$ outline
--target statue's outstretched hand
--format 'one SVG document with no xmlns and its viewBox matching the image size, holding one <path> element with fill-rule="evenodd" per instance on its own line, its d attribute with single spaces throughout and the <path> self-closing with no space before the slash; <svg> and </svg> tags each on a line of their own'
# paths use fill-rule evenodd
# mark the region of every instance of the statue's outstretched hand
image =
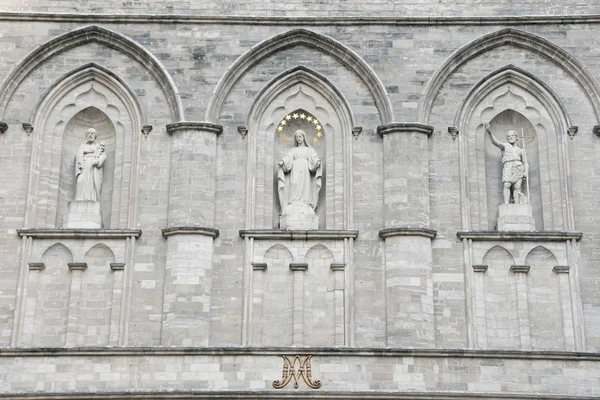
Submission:
<svg viewBox="0 0 600 400">
<path fill-rule="evenodd" d="M 490 123 L 486 123 L 485 126 L 485 130 L 487 133 L 491 133 L 491 127 Z"/>
</svg>

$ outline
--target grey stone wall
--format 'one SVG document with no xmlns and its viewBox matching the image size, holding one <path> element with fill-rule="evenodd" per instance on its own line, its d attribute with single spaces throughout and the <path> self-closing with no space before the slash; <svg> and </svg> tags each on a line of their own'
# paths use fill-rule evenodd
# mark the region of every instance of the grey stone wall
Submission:
<svg viewBox="0 0 600 400">
<path fill-rule="evenodd" d="M 247 20 L 151 18 L 98 16 L 100 28 L 87 28 L 95 17 L 1 15 L 0 68 L 4 91 L 0 98 L 0 119 L 8 124 L 0 143 L 0 347 L 108 345 L 127 346 L 166 346 L 327 345 L 364 347 L 499 348 L 594 352 L 600 350 L 600 217 L 596 211 L 600 194 L 600 138 L 591 131 L 599 122 L 600 39 L 595 35 L 600 19 L 594 16 L 568 24 L 558 17 L 532 24 L 511 17 L 463 21 L 452 19 L 396 23 L 377 16 L 410 15 L 463 15 L 594 14 L 593 4 L 536 1 L 518 5 L 499 2 L 459 3 L 372 3 L 367 11 L 357 2 L 311 4 L 309 13 L 297 3 L 203 3 L 132 3 L 124 12 L 256 15 L 266 17 Z M 110 229 L 140 229 L 141 235 L 60 238 L 16 232 L 22 228 L 54 229 L 51 204 L 57 201 L 60 169 L 39 155 L 42 142 L 47 153 L 61 152 L 61 134 L 52 133 L 43 110 L 58 81 L 70 82 L 73 71 L 93 63 L 111 72 L 107 87 L 128 86 L 133 94 L 129 104 L 132 140 L 116 150 L 132 155 L 122 163 L 123 173 L 131 174 L 129 193 L 111 207 L 122 215 Z M 332 177 L 327 208 L 336 218 L 327 228 L 358 230 L 356 239 L 350 234 L 322 239 L 240 237 L 240 230 L 274 228 L 252 214 L 252 206 L 268 210 L 269 194 L 271 148 L 256 152 L 256 100 L 269 94 L 273 84 L 299 65 L 317 77 L 338 96 L 331 109 L 347 120 L 329 150 Z M 494 81 L 504 67 L 515 75 L 500 88 L 519 85 L 525 108 L 538 109 L 547 141 L 540 144 L 540 165 L 548 165 L 547 199 L 542 202 L 545 230 L 582 232 L 582 237 L 458 238 L 457 231 L 484 230 L 485 186 L 481 181 L 477 120 L 468 125 L 461 117 L 471 109 L 472 90 Z M 544 352 L 526 359 L 499 352 L 493 362 L 484 357 L 453 362 L 422 357 L 418 368 L 408 358 L 391 362 L 380 353 L 357 361 L 352 354 L 335 355 L 318 369 L 331 389 L 343 391 L 353 381 L 355 390 L 407 389 L 505 392 L 510 382 L 517 381 L 511 392 L 598 395 L 597 359 L 578 361 L 579 353 L 566 353 L 560 362 Z M 53 387 L 49 373 L 92 360 L 78 355 L 36 358 L 10 350 L 0 352 L 4 392 L 153 388 L 125 384 L 139 378 L 118 375 L 130 363 L 141 363 L 142 353 L 105 357 L 106 370 L 73 381 L 74 368 L 64 373 Z M 191 371 L 179 370 L 182 360 L 152 354 L 142 382 L 161 382 L 169 388 L 199 387 L 266 390 L 280 371 L 280 355 L 292 351 L 287 347 L 268 356 L 252 353 L 242 361 L 249 370 L 253 362 L 268 364 L 269 376 L 229 375 L 221 370 L 205 382 Z M 108 12 L 110 3 L 25 3 L 1 6 L 3 10 Z M 290 249 L 296 264 L 316 244 L 333 250 L 333 256 L 309 256 L 308 272 L 289 270 L 289 259 L 265 256 L 278 243 Z M 431 129 L 433 134 L 395 132 L 392 141 L 379 136 L 377 126 L 410 123 Z M 184 121 L 205 121 L 212 131 L 170 136 L 166 126 Z M 436 236 L 384 238 L 383 228 L 436 230 Z M 115 256 L 86 256 L 87 250 L 99 242 L 107 245 Z M 210 368 L 235 362 L 221 354 L 201 360 Z M 288 16 L 315 16 L 289 24 L 270 18 L 284 13 Z M 59 242 L 68 250 L 45 259 L 46 249 Z M 89 262 L 89 270 L 69 270 L 65 263 Z M 516 275 L 510 267 L 529 264 L 530 274 Z M 163 232 L 167 228 L 194 228 L 172 237 Z M 354 22 L 335 18 L 355 15 L 374 18 Z M 373 375 L 358 373 L 360 363 L 373 367 Z M 264 271 L 251 265 L 277 258 Z M 107 102 L 126 98 L 115 89 Z M 448 134 L 448 127 L 460 127 L 457 139 Z M 140 130 L 143 125 L 154 126 L 146 138 Z M 37 372 L 39 384 L 22 377 Z M 114 262 L 126 264 L 123 271 L 109 268 Z M 579 127 L 572 140 L 565 128 Z M 35 123 L 29 136 L 22 123 Z M 29 265 L 44 261 L 45 271 Z M 317 270 L 328 276 L 321 283 Z M 238 126 L 249 128 L 245 137 Z"/>
</svg>

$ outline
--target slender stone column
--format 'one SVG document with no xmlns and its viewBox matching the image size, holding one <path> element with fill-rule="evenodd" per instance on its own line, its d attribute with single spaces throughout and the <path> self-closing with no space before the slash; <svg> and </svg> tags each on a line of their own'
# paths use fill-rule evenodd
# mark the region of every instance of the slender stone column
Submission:
<svg viewBox="0 0 600 400">
<path fill-rule="evenodd" d="M 387 342 L 389 346 L 434 347 L 433 283 L 432 278 L 432 256 L 431 241 L 437 233 L 429 228 L 429 165 L 428 138 L 432 133 L 433 127 L 417 123 L 393 123 L 378 127 L 378 131 L 383 138 L 384 162 L 384 219 L 385 229 L 380 231 L 380 236 L 385 242 L 385 269 L 387 332 Z"/>
<path fill-rule="evenodd" d="M 213 239 L 218 236 L 218 231 L 214 228 L 215 212 L 216 139 L 222 130 L 221 126 L 198 122 L 181 122 L 167 126 L 167 131 L 172 137 L 171 153 L 168 227 L 162 231 L 167 241 L 167 256 L 165 274 L 163 309 L 163 322 L 161 344 L 173 346 L 197 346 L 208 345 L 210 322 L 210 302 L 212 283 L 212 271 Z"/>
</svg>

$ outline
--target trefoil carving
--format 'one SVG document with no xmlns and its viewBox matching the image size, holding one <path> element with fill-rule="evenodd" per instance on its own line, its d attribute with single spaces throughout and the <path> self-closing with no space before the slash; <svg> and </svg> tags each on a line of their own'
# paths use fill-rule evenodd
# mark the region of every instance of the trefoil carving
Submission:
<svg viewBox="0 0 600 400">
<path fill-rule="evenodd" d="M 321 381 L 317 380 L 312 381 L 311 370 L 311 363 L 312 355 L 305 356 L 303 360 L 299 354 L 293 357 L 287 356 L 282 356 L 284 361 L 281 380 L 275 380 L 273 383 L 273 387 L 277 389 L 283 389 L 293 378 L 294 382 L 294 388 L 298 390 L 300 378 L 312 389 L 319 389 L 322 385 Z"/>
</svg>

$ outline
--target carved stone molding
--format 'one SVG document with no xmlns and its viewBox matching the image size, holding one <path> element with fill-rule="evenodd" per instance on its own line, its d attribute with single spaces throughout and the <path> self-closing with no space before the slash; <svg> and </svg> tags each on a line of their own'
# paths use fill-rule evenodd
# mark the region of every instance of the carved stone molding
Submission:
<svg viewBox="0 0 600 400">
<path fill-rule="evenodd" d="M 29 262 L 28 264 L 30 272 L 31 271 L 41 271 L 45 269 L 45 264 L 42 262 Z"/>
<path fill-rule="evenodd" d="M 184 131 L 203 131 L 212 132 L 218 135 L 222 133 L 223 127 L 220 125 L 214 124 L 207 122 L 181 121 L 183 122 L 176 122 L 178 123 L 168 124 L 166 127 L 168 134 L 172 135 L 179 132 Z"/>
<path fill-rule="evenodd" d="M 568 274 L 570 271 L 570 267 L 567 265 L 558 265 L 553 268 L 553 272 L 557 274 Z"/>
<path fill-rule="evenodd" d="M 83 262 L 77 262 L 73 263 L 69 263 L 67 264 L 68 266 L 71 271 L 83 271 L 87 269 L 88 267 L 87 263 Z"/>
<path fill-rule="evenodd" d="M 400 227 L 389 228 L 383 229 L 379 231 L 379 237 L 383 239 L 396 236 L 418 236 L 425 237 L 433 239 L 437 236 L 437 231 L 432 229 L 424 228 Z"/>
<path fill-rule="evenodd" d="M 125 269 L 125 263 L 110 263 L 111 270 L 114 271 L 121 271 Z"/>
<path fill-rule="evenodd" d="M 569 136 L 571 140 L 572 140 L 575 135 L 576 134 L 578 130 L 578 126 L 572 126 L 568 128 L 567 133 Z"/>
<path fill-rule="evenodd" d="M 142 134 L 143 134 L 144 138 L 147 138 L 149 133 L 152 131 L 153 127 L 152 125 L 144 125 L 141 130 Z"/>
<path fill-rule="evenodd" d="M 357 140 L 359 136 L 363 129 L 362 127 L 358 126 L 352 128 L 352 134 L 355 140 Z"/>
<path fill-rule="evenodd" d="M 458 231 L 457 236 L 461 239 L 469 239 L 481 241 L 557 241 L 580 240 L 583 234 L 579 232 L 553 231 L 535 231 L 531 232 L 527 231 Z"/>
<path fill-rule="evenodd" d="M 330 269 L 333 271 L 344 271 L 345 269 L 346 264 L 344 263 L 334 263 L 330 264 Z"/>
<path fill-rule="evenodd" d="M 114 239 L 118 239 L 132 237 L 137 237 L 141 236 L 142 231 L 137 229 L 40 229 L 31 228 L 27 229 L 16 229 L 20 237 L 29 237 L 41 239 Z"/>
<path fill-rule="evenodd" d="M 453 140 L 455 140 L 459 133 L 459 130 L 455 127 L 448 127 L 448 133 L 452 136 Z"/>
<path fill-rule="evenodd" d="M 600 125 L 595 125 L 592 130 L 594 134 L 600 137 Z"/>
<path fill-rule="evenodd" d="M 320 240 L 352 238 L 356 238 L 359 232 L 356 230 L 292 230 L 258 229 L 256 230 L 240 230 L 239 233 L 242 238 L 252 238 L 256 240 L 275 240 L 279 239 L 296 240 Z"/>
<path fill-rule="evenodd" d="M 267 263 L 262 262 L 260 263 L 258 262 L 254 262 L 250 264 L 252 265 L 254 271 L 266 271 L 268 266 L 267 267 Z"/>
<path fill-rule="evenodd" d="M 474 272 L 479 272 L 483 273 L 487 272 L 488 268 L 488 265 L 482 264 L 473 264 L 472 267 Z"/>
<path fill-rule="evenodd" d="M 516 273 L 529 273 L 530 269 L 530 266 L 528 265 L 511 265 L 510 270 L 511 272 Z"/>
<path fill-rule="evenodd" d="M 238 126 L 237 129 L 240 134 L 243 140 L 244 139 L 245 139 L 248 133 L 248 128 L 245 126 Z"/>
<path fill-rule="evenodd" d="M 302 359 L 300 355 L 297 355 L 292 358 L 291 356 L 282 356 L 284 361 L 282 375 L 282 379 L 273 381 L 273 387 L 277 389 L 281 389 L 287 385 L 293 378 L 294 382 L 294 388 L 298 390 L 300 378 L 312 389 L 319 389 L 323 384 L 318 380 L 313 381 L 311 374 L 311 360 L 313 356 L 311 355 L 306 356 Z"/>
<path fill-rule="evenodd" d="M 8 124 L 4 122 L 0 121 L 0 134 L 1 134 L 5 133 L 8 128 Z"/>
<path fill-rule="evenodd" d="M 214 228 L 203 227 L 197 226 L 180 226 L 178 227 L 174 227 L 166 228 L 162 229 L 162 235 L 166 238 L 173 235 L 200 235 L 209 236 L 215 238 L 219 236 L 219 230 Z"/>
<path fill-rule="evenodd" d="M 30 136 L 33 130 L 33 127 L 31 123 L 22 123 L 22 126 L 25 131 L 28 137 L 29 136 Z"/>
<path fill-rule="evenodd" d="M 289 269 L 292 271 L 306 271 L 308 268 L 308 264 L 306 263 L 290 263 L 289 265 Z"/>
<path fill-rule="evenodd" d="M 397 122 L 378 126 L 377 131 L 382 138 L 385 134 L 398 133 L 412 133 L 414 132 L 426 134 L 427 136 L 431 136 L 433 132 L 434 128 L 431 126 L 420 123 L 415 122 L 411 123 L 402 123 Z"/>
</svg>

